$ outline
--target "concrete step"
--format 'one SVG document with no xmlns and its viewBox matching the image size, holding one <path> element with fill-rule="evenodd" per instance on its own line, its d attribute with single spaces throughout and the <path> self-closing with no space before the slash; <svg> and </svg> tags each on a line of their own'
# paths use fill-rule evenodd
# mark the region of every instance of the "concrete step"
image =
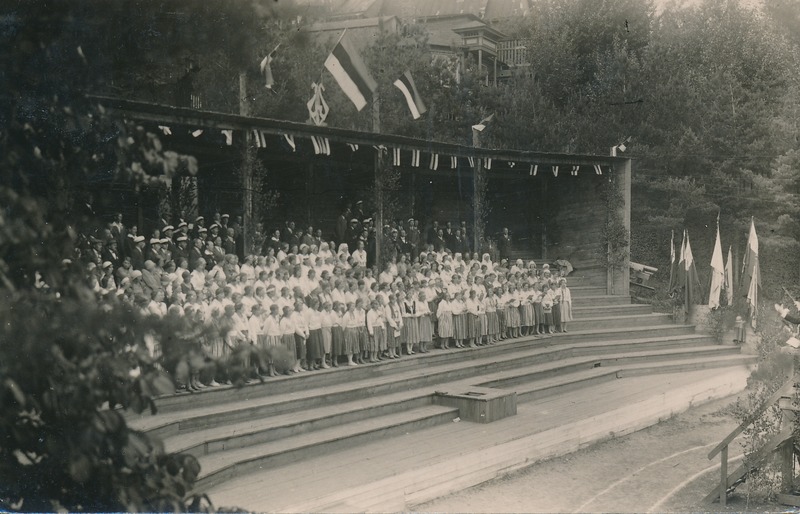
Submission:
<svg viewBox="0 0 800 514">
<path fill-rule="evenodd" d="M 580 318 L 568 323 L 568 329 L 577 331 L 582 330 L 612 328 L 619 329 L 635 327 L 642 327 L 658 325 L 665 325 L 671 323 L 671 315 L 660 313 L 652 313 L 650 314 L 641 314 L 610 316 L 603 316 L 592 318 Z"/>
<path fill-rule="evenodd" d="M 602 334 L 606 339 L 580 339 L 581 334 L 561 334 L 557 337 L 530 339 L 521 349 L 511 345 L 511 352 L 482 355 L 483 348 L 438 352 L 445 355 L 449 353 L 458 360 L 447 360 L 436 365 L 415 367 L 402 372 L 356 380 L 346 380 L 349 373 L 343 372 L 344 381 L 315 387 L 304 387 L 304 382 L 296 381 L 292 392 L 268 394 L 270 384 L 260 385 L 263 389 L 260 396 L 250 395 L 232 399 L 225 403 L 217 403 L 151 416 L 144 416 L 128 422 L 133 427 L 163 437 L 173 437 L 182 433 L 290 413 L 353 401 L 358 401 L 384 394 L 390 394 L 438 384 L 466 379 L 485 374 L 568 358 L 576 355 L 601 354 L 623 351 L 635 352 L 652 348 L 668 348 L 707 341 L 703 338 L 690 333 L 651 334 L 649 330 L 629 329 L 625 332 L 601 331 L 587 331 L 586 334 Z M 637 339 L 629 336 L 637 332 L 644 335 Z M 613 333 L 620 337 L 614 340 Z"/>
<path fill-rule="evenodd" d="M 641 345 L 640 350 L 635 352 L 625 349 L 614 352 L 614 348 L 609 348 L 609 353 L 605 355 L 593 353 L 588 355 L 578 349 L 573 350 L 574 357 L 543 363 L 525 368 L 495 374 L 494 379 L 480 383 L 481 386 L 505 389 L 515 389 L 523 385 L 549 378 L 561 376 L 567 381 L 572 374 L 590 369 L 605 368 L 618 371 L 621 366 L 646 364 L 645 368 L 657 369 L 663 361 L 672 361 L 688 359 L 696 360 L 708 357 L 740 356 L 739 348 L 734 346 L 694 346 L 654 348 Z"/>
<path fill-rule="evenodd" d="M 431 405 L 402 412 L 373 418 L 358 423 L 332 427 L 300 435 L 274 442 L 269 442 L 225 452 L 219 452 L 199 458 L 202 471 L 195 485 L 198 490 L 204 490 L 231 478 L 264 468 L 272 468 L 300 460 L 312 456 L 316 458 L 325 454 L 381 439 L 450 422 L 458 416 L 458 408 Z"/>
<path fill-rule="evenodd" d="M 586 296 L 602 296 L 607 294 L 607 290 L 606 286 L 586 285 L 572 285 L 568 280 L 568 285 L 571 292 L 574 298 Z"/>
<path fill-rule="evenodd" d="M 604 366 L 576 372 L 563 376 L 557 376 L 545 379 L 532 381 L 518 385 L 516 389 L 518 402 L 527 402 L 565 393 L 596 385 L 602 382 L 640 376 L 648 376 L 657 374 L 678 373 L 706 369 L 754 365 L 758 361 L 757 356 L 740 354 L 717 355 L 699 358 L 695 355 L 687 359 L 678 359 L 661 361 L 655 364 L 645 363 L 639 363 L 617 366 Z"/>
<path fill-rule="evenodd" d="M 619 305 L 630 304 L 630 296 L 608 295 L 594 295 L 586 296 L 579 296 L 573 297 L 573 307 L 590 307 L 614 305 Z"/>
<path fill-rule="evenodd" d="M 576 320 L 601 317 L 606 316 L 614 316 L 636 314 L 649 314 L 653 312 L 652 306 L 648 304 L 625 304 L 621 305 L 613 305 L 593 306 L 573 307 L 573 314 Z"/>
</svg>

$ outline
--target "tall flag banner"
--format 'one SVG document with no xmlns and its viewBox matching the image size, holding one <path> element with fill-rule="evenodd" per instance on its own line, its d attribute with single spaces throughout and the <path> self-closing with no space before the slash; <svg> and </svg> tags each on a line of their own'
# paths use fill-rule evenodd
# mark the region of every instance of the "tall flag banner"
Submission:
<svg viewBox="0 0 800 514">
<path fill-rule="evenodd" d="M 420 166 L 420 162 L 421 152 L 420 150 L 412 150 L 412 160 L 411 165 L 414 167 L 418 167 Z"/>
<path fill-rule="evenodd" d="M 686 311 L 690 312 L 690 305 L 697 304 L 699 299 L 700 284 L 692 252 L 688 232 L 686 235 L 686 242 L 684 254 L 684 285 L 685 307 Z"/>
<path fill-rule="evenodd" d="M 398 148 L 393 148 L 393 165 L 396 166 L 400 166 L 401 164 L 401 150 Z"/>
<path fill-rule="evenodd" d="M 324 65 L 333 76 L 342 90 L 353 103 L 359 112 L 366 106 L 369 99 L 377 88 L 377 84 L 368 71 L 361 57 L 343 33 L 339 41 L 327 58 Z"/>
<path fill-rule="evenodd" d="M 684 229 L 681 245 L 680 251 L 678 255 L 678 262 L 675 285 L 676 289 L 683 287 L 685 283 L 685 261 L 686 247 L 687 233 Z"/>
<path fill-rule="evenodd" d="M 260 63 L 260 69 L 265 78 L 265 88 L 271 90 L 275 82 L 271 68 L 271 63 L 274 59 L 274 55 L 280 46 L 279 43 Z"/>
<path fill-rule="evenodd" d="M 393 83 L 401 92 L 405 98 L 414 120 L 418 119 L 427 110 L 421 97 L 418 92 L 412 77 L 410 71 L 406 71 Z"/>
<path fill-rule="evenodd" d="M 430 159 L 429 169 L 434 170 L 438 170 L 438 154 L 434 153 L 432 153 Z"/>
<path fill-rule="evenodd" d="M 232 146 L 233 142 L 233 130 L 231 129 L 224 129 L 220 132 L 225 136 L 226 140 L 226 145 L 228 146 Z"/>
<path fill-rule="evenodd" d="M 266 148 L 267 144 L 266 143 L 266 135 L 264 131 L 256 130 L 258 129 L 253 129 L 252 132 L 257 148 Z"/>
<path fill-rule="evenodd" d="M 491 170 L 492 166 L 492 159 L 487 157 L 485 167 L 487 170 Z"/>
<path fill-rule="evenodd" d="M 677 282 L 679 273 L 678 272 L 678 257 L 676 253 L 674 241 L 674 229 L 672 232 L 670 246 L 670 278 L 668 288 L 668 290 L 670 293 L 675 290 L 678 286 Z"/>
<path fill-rule="evenodd" d="M 573 176 L 578 176 L 579 166 L 573 166 L 570 172 L 570 174 Z"/>
<path fill-rule="evenodd" d="M 725 266 L 724 287 L 726 293 L 727 305 L 733 305 L 734 294 L 733 285 L 733 263 L 732 248 L 730 245 Z"/>
<path fill-rule="evenodd" d="M 602 170 L 601 165 L 597 164 L 596 164 L 594 165 L 593 165 L 596 175 L 602 175 Z"/>
<path fill-rule="evenodd" d="M 551 168 L 554 176 L 557 177 L 558 175 L 559 170 L 559 166 L 552 166 Z"/>
<path fill-rule="evenodd" d="M 751 218 L 750 232 L 748 238 L 747 250 L 743 262 L 743 268 L 744 278 L 741 283 L 748 285 L 747 300 L 751 318 L 751 326 L 755 329 L 756 323 L 758 300 L 758 289 L 761 285 L 759 259 L 759 245 L 753 218 Z"/>
<path fill-rule="evenodd" d="M 347 143 L 348 147 L 350 148 L 352 152 L 356 152 L 359 148 L 359 144 Z"/>
<path fill-rule="evenodd" d="M 537 176 L 538 170 L 538 165 L 531 165 L 530 168 L 529 175 L 532 176 Z"/>
<path fill-rule="evenodd" d="M 719 215 L 717 221 L 716 239 L 711 261 L 712 272 L 708 306 L 712 309 L 717 309 L 720 305 L 720 297 L 724 279 L 725 268 L 721 246 L 719 227 Z"/>
<path fill-rule="evenodd" d="M 293 135 L 285 134 L 284 133 L 284 137 L 287 142 L 292 149 L 293 152 L 296 152 L 296 144 Z"/>
<path fill-rule="evenodd" d="M 458 159 L 456 156 L 452 156 L 450 157 L 451 165 L 451 169 L 456 169 L 458 165 Z"/>
</svg>

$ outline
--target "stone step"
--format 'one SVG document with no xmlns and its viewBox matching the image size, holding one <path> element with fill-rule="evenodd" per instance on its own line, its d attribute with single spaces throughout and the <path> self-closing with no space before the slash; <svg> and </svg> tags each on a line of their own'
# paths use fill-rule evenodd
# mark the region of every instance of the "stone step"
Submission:
<svg viewBox="0 0 800 514">
<path fill-rule="evenodd" d="M 643 327 L 657 325 L 665 325 L 671 323 L 671 315 L 660 313 L 652 313 L 648 314 L 639 314 L 612 316 L 603 316 L 592 318 L 580 318 L 568 323 L 568 330 L 574 330 L 578 331 L 582 330 L 612 328 L 620 329 L 634 327 Z"/>
<path fill-rule="evenodd" d="M 331 427 L 274 442 L 269 442 L 225 452 L 220 452 L 200 457 L 201 473 L 196 483 L 197 490 L 205 490 L 230 478 L 265 468 L 271 468 L 298 461 L 310 456 L 317 457 L 339 450 L 350 448 L 373 441 L 450 422 L 458 416 L 458 408 L 431 405 L 373 418 L 358 423 Z"/>
<path fill-rule="evenodd" d="M 625 305 L 591 306 L 577 307 L 573 307 L 573 314 L 576 320 L 588 318 L 594 318 L 604 316 L 614 316 L 634 314 L 649 314 L 653 312 L 652 306 L 648 304 L 627 304 Z"/>
<path fill-rule="evenodd" d="M 630 304 L 630 296 L 608 295 L 594 295 L 586 296 L 577 296 L 573 297 L 573 307 L 589 307 L 598 306 L 619 305 Z"/>
</svg>

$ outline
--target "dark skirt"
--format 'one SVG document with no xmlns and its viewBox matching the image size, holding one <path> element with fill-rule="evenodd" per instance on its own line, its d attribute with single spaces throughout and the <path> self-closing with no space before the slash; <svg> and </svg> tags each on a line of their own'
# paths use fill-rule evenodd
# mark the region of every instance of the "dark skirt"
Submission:
<svg viewBox="0 0 800 514">
<path fill-rule="evenodd" d="M 315 360 L 320 359 L 324 356 L 323 350 L 322 329 L 315 329 L 309 331 L 309 338 L 307 342 L 307 358 L 310 360 Z"/>
<path fill-rule="evenodd" d="M 332 356 L 341 356 L 346 355 L 345 348 L 345 338 L 344 329 L 339 326 L 335 326 L 331 328 L 332 340 L 332 348 L 331 352 Z"/>
<path fill-rule="evenodd" d="M 295 353 L 296 359 L 301 360 L 306 358 L 306 351 L 307 343 L 306 339 L 296 334 L 295 335 Z"/>
<path fill-rule="evenodd" d="M 369 346 L 369 341 L 368 332 L 366 326 L 357 327 L 359 351 L 363 352 L 368 350 Z"/>
</svg>

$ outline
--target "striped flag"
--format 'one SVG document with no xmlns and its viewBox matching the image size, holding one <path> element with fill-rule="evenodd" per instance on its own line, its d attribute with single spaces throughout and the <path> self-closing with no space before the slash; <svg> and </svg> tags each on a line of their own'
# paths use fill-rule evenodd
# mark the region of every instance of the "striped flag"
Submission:
<svg viewBox="0 0 800 514">
<path fill-rule="evenodd" d="M 758 290 L 761 285 L 759 259 L 759 245 L 753 218 L 751 218 L 751 223 L 748 244 L 743 263 L 743 268 L 744 278 L 740 284 L 748 284 L 747 300 L 750 312 L 752 328 L 756 328 L 756 320 L 758 300 Z"/>
<path fill-rule="evenodd" d="M 726 292 L 727 305 L 733 305 L 734 294 L 733 285 L 733 265 L 732 248 L 730 245 L 727 257 L 727 261 L 725 267 L 724 282 L 723 286 Z"/>
<path fill-rule="evenodd" d="M 671 293 L 678 287 L 677 283 L 678 279 L 678 261 L 674 241 L 674 229 L 671 236 L 670 259 L 670 276 L 668 288 L 668 292 Z"/>
<path fill-rule="evenodd" d="M 537 176 L 538 170 L 538 165 L 530 165 L 530 169 L 529 174 L 531 176 Z"/>
<path fill-rule="evenodd" d="M 686 233 L 684 256 L 684 276 L 685 281 L 684 285 L 685 307 L 687 314 L 690 310 L 690 305 L 697 304 L 699 299 L 697 296 L 699 291 L 700 284 L 695 265 L 692 252 L 688 233 Z"/>
<path fill-rule="evenodd" d="M 394 148 L 393 151 L 393 165 L 396 166 L 400 166 L 401 164 L 401 150 L 398 148 Z"/>
<path fill-rule="evenodd" d="M 487 157 L 485 167 L 487 170 L 491 170 L 492 166 L 492 159 Z"/>
<path fill-rule="evenodd" d="M 225 136 L 226 140 L 226 144 L 227 146 L 231 146 L 233 142 L 233 130 L 229 129 L 224 129 L 220 132 Z"/>
<path fill-rule="evenodd" d="M 720 297 L 724 279 L 724 274 L 725 270 L 722 252 L 719 228 L 719 216 L 717 217 L 717 224 L 716 239 L 711 261 L 712 273 L 708 305 L 712 309 L 717 309 L 720 305 Z"/>
<path fill-rule="evenodd" d="M 597 164 L 596 164 L 594 165 L 593 165 L 596 175 L 602 175 L 602 170 L 601 165 Z"/>
<path fill-rule="evenodd" d="M 293 135 L 285 134 L 284 135 L 285 139 L 292 149 L 293 152 L 296 152 L 296 144 Z"/>
<path fill-rule="evenodd" d="M 266 148 L 266 135 L 264 131 L 256 130 L 258 129 L 253 129 L 252 132 L 257 148 Z"/>
<path fill-rule="evenodd" d="M 556 177 L 558 176 L 559 166 L 552 166 L 551 168 L 554 176 Z"/>
<path fill-rule="evenodd" d="M 458 165 L 458 159 L 456 156 L 452 156 L 450 157 L 451 165 L 451 169 L 456 169 Z"/>
<path fill-rule="evenodd" d="M 434 170 L 438 170 L 438 154 L 432 152 L 430 160 L 429 169 Z"/>
<path fill-rule="evenodd" d="M 343 91 L 353 103 L 359 112 L 366 106 L 369 99 L 377 88 L 377 84 L 368 71 L 361 57 L 344 34 L 327 58 L 324 64 L 326 69 L 331 73 Z"/>
<path fill-rule="evenodd" d="M 352 152 L 356 152 L 359 148 L 359 144 L 347 143 Z"/>
<path fill-rule="evenodd" d="M 420 161 L 421 151 L 419 150 L 412 150 L 412 160 L 411 165 L 414 167 L 419 167 L 420 165 Z"/>
<path fill-rule="evenodd" d="M 573 176 L 578 176 L 579 166 L 573 166 L 570 172 L 570 174 Z"/>
<path fill-rule="evenodd" d="M 330 155 L 330 146 L 329 141 L 327 138 L 320 136 L 311 136 L 312 143 L 314 147 L 314 152 L 318 155 L 322 154 L 326 155 Z"/>
<path fill-rule="evenodd" d="M 416 88 L 414 81 L 411 75 L 410 71 L 406 71 L 393 83 L 401 92 L 405 98 L 412 115 L 413 119 L 417 119 L 426 112 L 426 107 Z"/>
</svg>

